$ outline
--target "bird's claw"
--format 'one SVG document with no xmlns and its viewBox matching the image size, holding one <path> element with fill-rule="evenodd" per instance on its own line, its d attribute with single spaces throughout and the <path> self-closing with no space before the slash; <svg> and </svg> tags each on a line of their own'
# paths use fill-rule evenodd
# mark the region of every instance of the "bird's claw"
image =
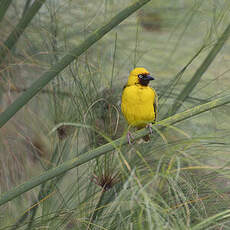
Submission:
<svg viewBox="0 0 230 230">
<path fill-rule="evenodd" d="M 153 127 L 152 123 L 150 123 L 146 125 L 146 128 L 148 128 L 150 132 L 150 134 L 154 134 L 153 133 L 152 125 Z"/>
<path fill-rule="evenodd" d="M 127 136 L 128 142 L 131 146 L 132 144 L 132 140 L 134 140 L 134 139 L 130 131 L 128 131 Z"/>
</svg>

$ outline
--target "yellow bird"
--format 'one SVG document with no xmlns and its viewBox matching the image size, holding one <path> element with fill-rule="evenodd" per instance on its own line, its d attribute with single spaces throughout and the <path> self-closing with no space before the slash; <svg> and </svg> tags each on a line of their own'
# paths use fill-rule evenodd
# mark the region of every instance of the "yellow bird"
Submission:
<svg viewBox="0 0 230 230">
<path fill-rule="evenodd" d="M 132 70 L 129 76 L 127 84 L 124 87 L 122 94 L 122 99 L 121 106 L 122 112 L 128 123 L 130 125 L 139 129 L 146 127 L 150 122 L 150 124 L 155 122 L 157 117 L 157 110 L 158 104 L 157 95 L 154 89 L 148 86 L 149 82 L 154 79 L 150 74 L 145 68 L 136 68 Z M 128 140 L 131 144 L 130 138 L 132 133 L 128 132 Z M 145 142 L 150 139 L 148 135 L 144 137 Z"/>
</svg>

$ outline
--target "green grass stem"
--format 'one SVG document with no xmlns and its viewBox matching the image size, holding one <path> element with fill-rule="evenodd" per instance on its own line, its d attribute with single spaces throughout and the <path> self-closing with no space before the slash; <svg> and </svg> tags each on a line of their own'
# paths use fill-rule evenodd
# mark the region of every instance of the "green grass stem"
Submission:
<svg viewBox="0 0 230 230">
<path fill-rule="evenodd" d="M 4 16 L 7 11 L 8 8 L 12 2 L 12 0 L 1 0 L 0 5 L 0 22 L 1 22 Z"/>
<path fill-rule="evenodd" d="M 191 230 L 197 230 L 208 229 L 208 227 L 213 226 L 213 223 L 218 223 L 218 221 L 223 221 L 225 219 L 229 219 L 230 215 L 230 211 L 229 209 L 227 210 L 222 212 L 208 218 L 192 227 Z"/>
<path fill-rule="evenodd" d="M 230 35 L 230 24 L 229 24 L 223 33 L 209 53 L 203 62 L 197 70 L 191 79 L 186 85 L 184 88 L 175 100 L 174 105 L 173 103 L 172 109 L 170 115 L 173 115 L 179 110 L 183 103 L 188 97 L 193 90 L 199 82 L 202 76 L 206 71 L 217 55 L 225 43 L 228 39 Z"/>
<path fill-rule="evenodd" d="M 77 167 L 110 151 L 115 149 L 120 146 L 128 143 L 126 136 L 117 139 L 111 142 L 99 147 L 89 151 L 62 164 L 43 173 L 39 176 L 35 177 L 28 181 L 22 184 L 17 186 L 9 191 L 5 193 L 0 196 L 0 205 L 2 205 L 18 196 L 47 181 L 58 176 L 59 176 L 73 168 Z M 229 95 L 204 104 L 200 105 L 178 114 L 163 120 L 159 122 L 154 125 L 156 127 L 162 127 L 169 126 L 199 114 L 210 110 L 218 107 L 225 104 L 230 103 L 230 95 Z M 134 133 L 134 140 L 138 139 L 148 134 L 150 129 L 143 129 Z"/>
<path fill-rule="evenodd" d="M 24 16 L 23 15 L 19 22 L 11 33 L 7 39 L 4 43 L 2 47 L 0 47 L 0 65 L 5 58 L 7 54 L 15 45 L 20 37 L 23 33 L 26 28 L 42 6 L 46 0 L 36 0 L 38 1 L 34 1 L 33 5 L 28 9 Z"/>
</svg>

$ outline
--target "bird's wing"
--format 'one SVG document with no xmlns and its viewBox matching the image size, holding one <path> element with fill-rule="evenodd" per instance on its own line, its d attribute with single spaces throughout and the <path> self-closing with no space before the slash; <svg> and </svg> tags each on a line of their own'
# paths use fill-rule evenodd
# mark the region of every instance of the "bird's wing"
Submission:
<svg viewBox="0 0 230 230">
<path fill-rule="evenodd" d="M 124 90 L 127 86 L 128 85 L 124 85 L 122 92 L 124 91 Z"/>
<path fill-rule="evenodd" d="M 155 118 L 154 123 L 157 121 L 158 117 L 158 96 L 156 92 L 157 91 L 153 91 L 155 92 L 155 97 L 153 107 L 154 105 Z"/>
</svg>

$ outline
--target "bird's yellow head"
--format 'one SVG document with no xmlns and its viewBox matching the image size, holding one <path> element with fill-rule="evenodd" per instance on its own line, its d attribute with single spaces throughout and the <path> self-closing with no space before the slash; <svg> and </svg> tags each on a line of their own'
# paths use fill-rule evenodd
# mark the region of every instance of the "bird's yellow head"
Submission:
<svg viewBox="0 0 230 230">
<path fill-rule="evenodd" d="M 139 84 L 143 86 L 146 86 L 150 83 L 148 82 L 155 79 L 149 75 L 151 74 L 144 68 L 138 67 L 140 68 L 136 68 L 133 70 L 131 72 L 128 79 L 127 85 L 132 85 Z"/>
</svg>

